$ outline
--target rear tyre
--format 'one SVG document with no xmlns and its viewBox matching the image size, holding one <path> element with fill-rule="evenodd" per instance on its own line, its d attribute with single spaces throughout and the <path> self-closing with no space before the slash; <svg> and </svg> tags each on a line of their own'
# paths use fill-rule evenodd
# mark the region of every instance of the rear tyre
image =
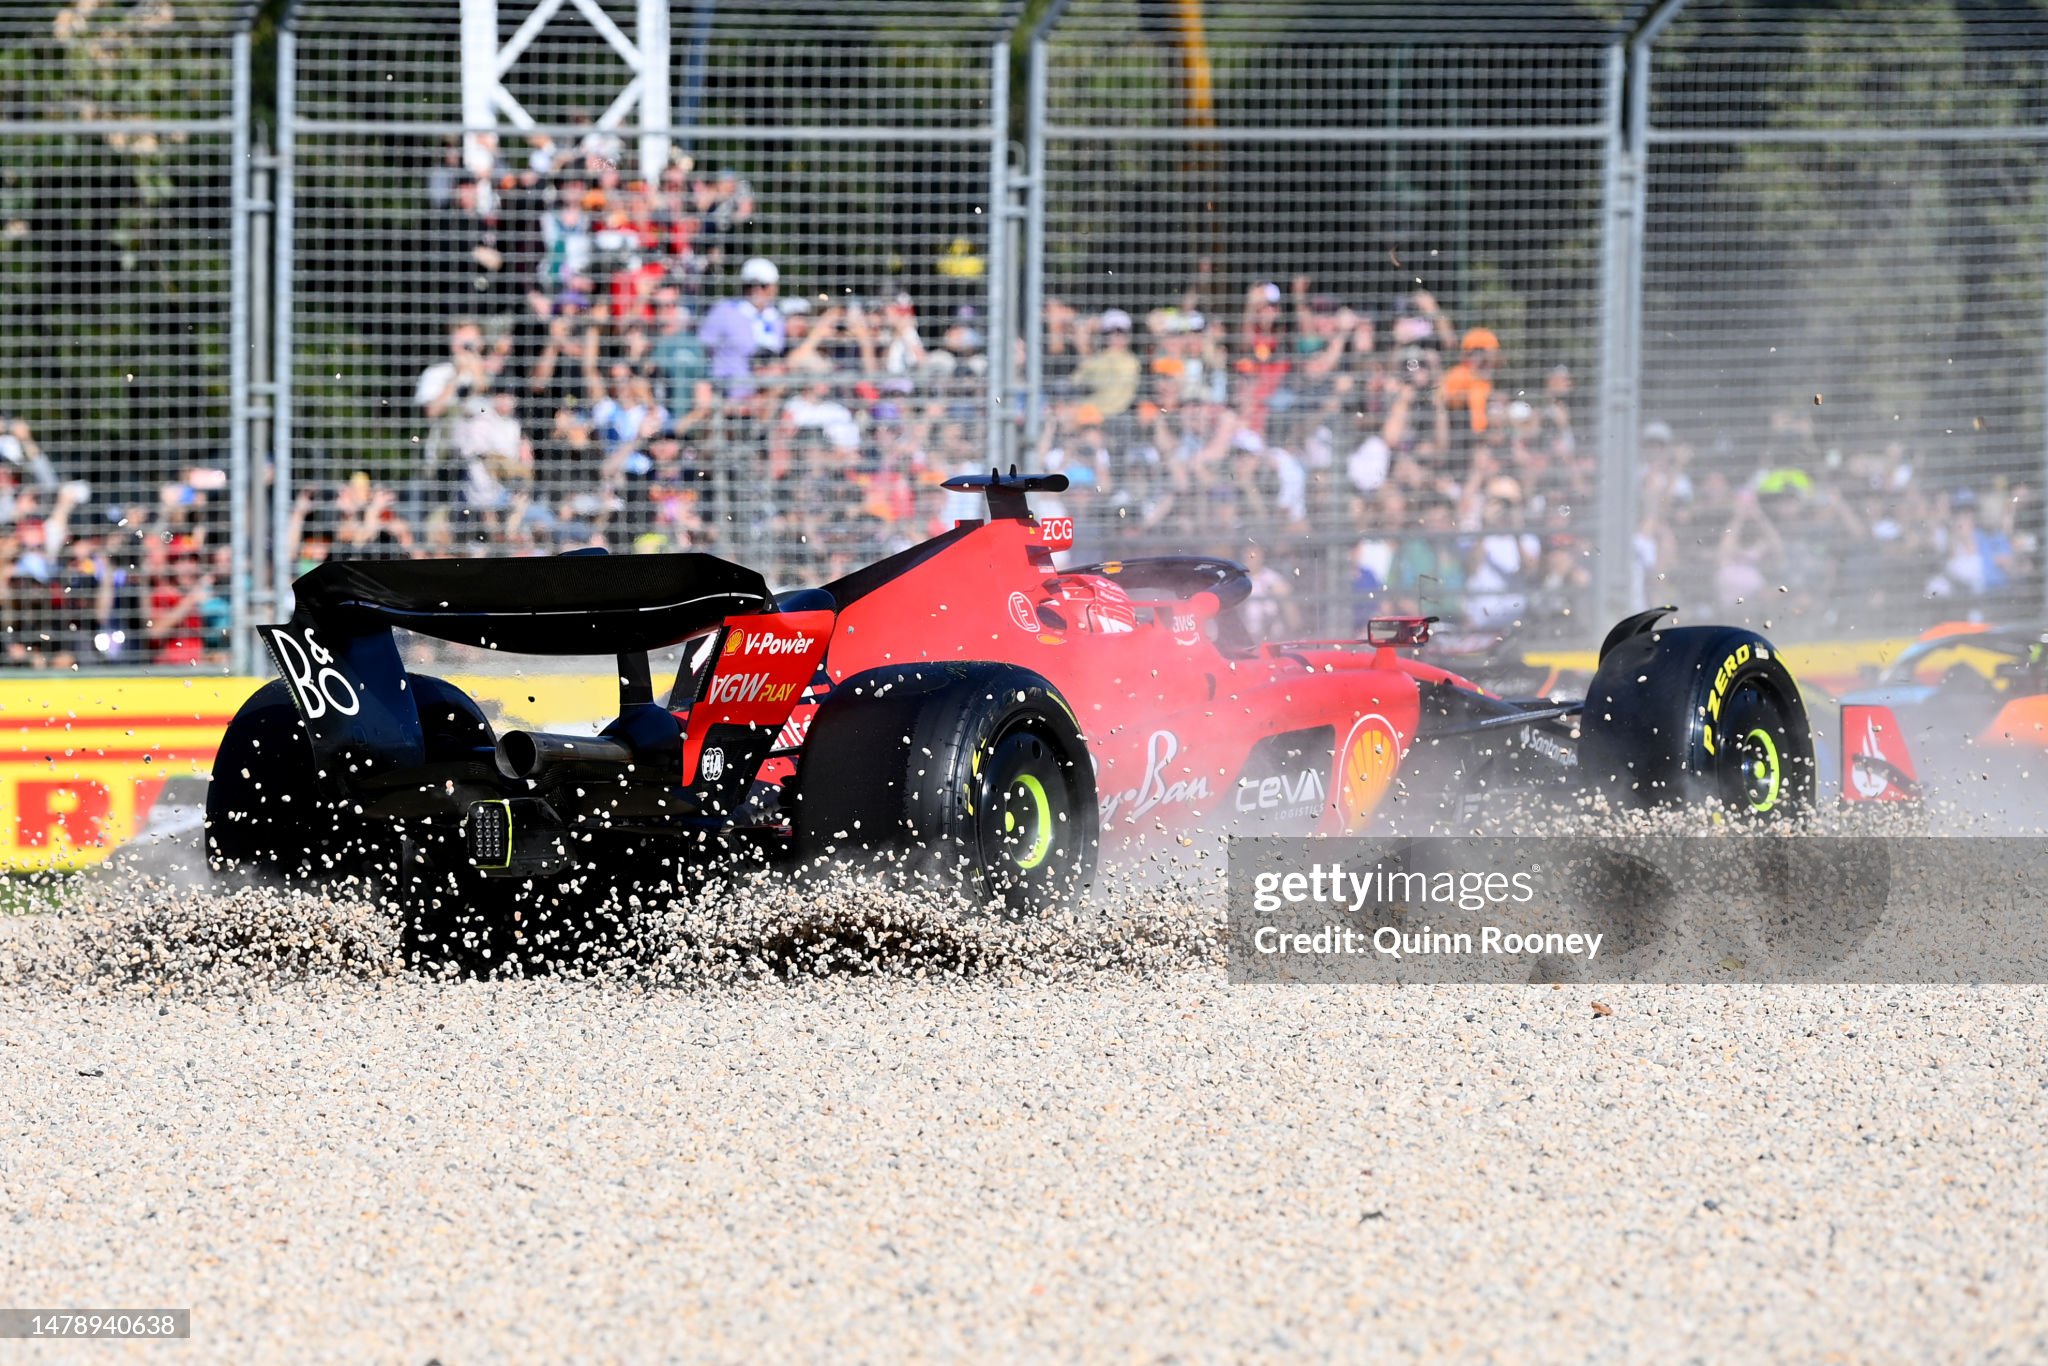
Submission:
<svg viewBox="0 0 2048 1366">
<path fill-rule="evenodd" d="M 488 876 L 470 861 L 465 831 L 456 826 L 416 827 L 405 840 L 397 878 L 401 952 L 405 963 L 429 974 L 482 978 L 526 977 L 601 970 L 632 954 L 643 925 L 631 899 L 642 895 L 657 909 L 671 884 L 656 861 L 633 850 L 611 850 L 602 856 L 604 873 L 585 865 L 554 873 Z"/>
<path fill-rule="evenodd" d="M 1588 785 L 1626 808 L 1709 804 L 1760 819 L 1783 819 L 1812 807 L 1816 774 L 1814 743 L 1797 684 L 1768 640 L 1739 628 L 1706 626 L 1647 631 L 1614 642 L 1601 660 L 1589 689 L 1581 724 L 1580 760 Z"/>
<path fill-rule="evenodd" d="M 262 686 L 239 710 L 225 732 L 215 758 L 205 804 L 205 836 L 208 859 L 217 872 L 238 869 L 278 878 L 332 881 L 369 875 L 378 863 L 378 852 L 365 825 L 319 790 L 317 774 L 302 721 L 281 679 Z"/>
<path fill-rule="evenodd" d="M 937 878 L 978 902 L 999 903 L 1012 914 L 1042 914 L 1090 882 L 1100 841 L 1093 770 L 1072 712 L 1049 682 L 1029 670 L 994 663 L 954 663 L 876 670 L 845 681 L 817 711 L 801 757 L 796 823 L 797 849 L 806 860 L 827 857 Z"/>
<path fill-rule="evenodd" d="M 407 965 L 430 975 L 488 978 L 506 971 L 518 913 L 518 882 L 489 880 L 469 864 L 460 833 L 420 830 L 404 840 L 398 861 L 394 902 L 398 912 L 401 956 Z"/>
<path fill-rule="evenodd" d="M 488 881 L 469 867 L 459 838 L 420 826 L 405 840 L 356 817 L 350 805 L 323 795 L 304 725 L 281 679 L 260 688 L 239 711 L 222 738 L 206 800 L 206 846 L 212 866 L 331 885 L 350 881 L 397 912 L 403 958 L 423 968 L 486 975 L 503 963 L 511 939 L 518 885 Z M 430 763 L 459 759 L 491 744 L 491 729 L 473 699 L 441 678 L 410 674 Z"/>
<path fill-rule="evenodd" d="M 493 748 L 495 738 L 487 719 L 473 698 L 446 680 L 431 675 L 407 674 L 407 680 L 421 722 L 425 744 L 425 756 L 428 762 L 450 761 Z"/>
</svg>

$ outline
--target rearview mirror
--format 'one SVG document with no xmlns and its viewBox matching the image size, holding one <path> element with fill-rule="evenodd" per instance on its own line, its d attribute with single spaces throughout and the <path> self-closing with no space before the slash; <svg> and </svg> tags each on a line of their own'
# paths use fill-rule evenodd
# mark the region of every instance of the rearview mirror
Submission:
<svg viewBox="0 0 2048 1366">
<path fill-rule="evenodd" d="M 1380 647 L 1414 647 L 1428 644 L 1432 627 L 1440 618 L 1433 616 L 1422 617 L 1383 617 L 1370 619 L 1367 626 L 1366 639 L 1369 644 Z"/>
</svg>

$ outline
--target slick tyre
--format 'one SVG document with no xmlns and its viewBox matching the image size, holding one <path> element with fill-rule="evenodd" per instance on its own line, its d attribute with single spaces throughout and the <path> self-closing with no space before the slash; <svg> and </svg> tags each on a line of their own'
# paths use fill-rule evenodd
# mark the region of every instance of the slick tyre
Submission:
<svg viewBox="0 0 2048 1366">
<path fill-rule="evenodd" d="M 1767 640 L 1740 628 L 1705 626 L 1643 631 L 1614 643 L 1602 658 L 1589 688 L 1581 723 L 1580 761 L 1589 787 L 1626 808 L 1710 805 L 1758 819 L 1782 819 L 1811 809 L 1815 787 L 1814 744 L 1798 685 Z"/>
<path fill-rule="evenodd" d="M 427 975 L 487 978 L 511 973 L 510 953 L 516 934 L 518 883 L 489 880 L 467 863 L 459 832 L 418 829 L 403 841 L 398 861 L 393 900 L 398 915 L 401 956 L 406 965 Z"/>
<path fill-rule="evenodd" d="M 317 766 L 301 719 L 282 680 L 274 680 L 254 693 L 233 718 L 217 751 L 206 799 L 206 848 L 214 869 L 238 868 L 272 877 L 340 882 L 352 878 L 381 892 L 397 870 L 397 846 L 377 828 L 355 817 L 353 806 L 322 793 Z M 420 714 L 429 762 L 458 758 L 492 743 L 491 728 L 473 699 L 444 680 L 428 675 L 408 676 Z"/>
<path fill-rule="evenodd" d="M 315 765 L 302 722 L 282 679 L 262 686 L 240 709 L 225 732 L 215 758 L 205 804 L 205 832 L 208 860 L 217 871 L 236 869 L 279 878 L 336 881 L 369 875 L 378 863 L 378 853 L 364 825 L 319 791 Z"/>
<path fill-rule="evenodd" d="M 997 903 L 1012 914 L 1044 913 L 1090 882 L 1100 841 L 1093 768 L 1071 710 L 1048 681 L 1031 671 L 992 662 L 908 665 L 859 675 L 838 686 L 813 720 L 801 761 L 796 827 L 799 852 L 807 862 L 827 858 L 931 877 L 982 904 Z"/>
</svg>

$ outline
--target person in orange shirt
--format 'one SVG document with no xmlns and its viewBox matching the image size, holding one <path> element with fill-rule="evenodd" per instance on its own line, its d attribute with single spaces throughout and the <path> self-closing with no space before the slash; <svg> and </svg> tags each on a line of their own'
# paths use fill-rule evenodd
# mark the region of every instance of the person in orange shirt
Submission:
<svg viewBox="0 0 2048 1366">
<path fill-rule="evenodd" d="M 1442 383 L 1442 394 L 1446 405 L 1453 414 L 1463 413 L 1467 419 L 1463 427 L 1474 435 L 1486 433 L 1488 426 L 1487 408 L 1498 367 L 1500 345 L 1497 337 L 1489 328 L 1475 327 L 1465 332 L 1462 339 L 1462 359 L 1445 374 Z"/>
</svg>

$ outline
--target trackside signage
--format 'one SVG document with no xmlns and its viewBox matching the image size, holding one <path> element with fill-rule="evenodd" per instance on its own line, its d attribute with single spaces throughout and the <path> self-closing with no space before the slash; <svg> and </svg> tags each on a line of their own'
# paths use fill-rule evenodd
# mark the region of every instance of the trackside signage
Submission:
<svg viewBox="0 0 2048 1366">
<path fill-rule="evenodd" d="M 96 864 L 138 833 L 191 821 L 224 730 L 241 704 L 271 678 L 234 676 L 201 678 L 19 675 L 0 679 L 0 871 L 73 870 Z M 475 697 L 495 726 L 592 733 L 617 713 L 617 679 L 606 674 L 454 676 L 449 680 Z M 320 664 L 309 649 L 297 674 L 326 703 Z M 329 678 L 325 686 L 345 705 L 349 695 Z"/>
<path fill-rule="evenodd" d="M 160 678 L 0 679 L 0 868 L 16 871 L 76 869 L 96 862 L 149 825 L 172 779 L 202 780 L 208 775 L 221 735 L 234 711 L 264 680 L 243 677 L 190 680 Z"/>
</svg>

